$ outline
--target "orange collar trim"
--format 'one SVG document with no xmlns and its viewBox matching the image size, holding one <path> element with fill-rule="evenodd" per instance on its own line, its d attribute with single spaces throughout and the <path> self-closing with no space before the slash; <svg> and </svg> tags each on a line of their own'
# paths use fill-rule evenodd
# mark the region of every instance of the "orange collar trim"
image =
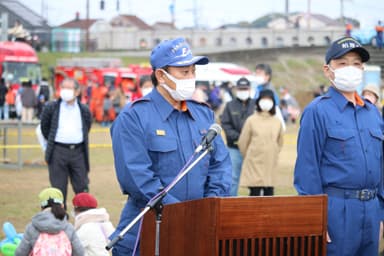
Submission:
<svg viewBox="0 0 384 256">
<path fill-rule="evenodd" d="M 356 105 L 363 106 L 365 105 L 364 101 L 362 99 L 357 93 L 356 91 L 354 94 L 354 95 L 356 103 Z"/>
<path fill-rule="evenodd" d="M 181 111 L 185 112 L 185 111 L 189 110 L 188 109 L 186 101 L 182 101 L 181 104 Z"/>
</svg>

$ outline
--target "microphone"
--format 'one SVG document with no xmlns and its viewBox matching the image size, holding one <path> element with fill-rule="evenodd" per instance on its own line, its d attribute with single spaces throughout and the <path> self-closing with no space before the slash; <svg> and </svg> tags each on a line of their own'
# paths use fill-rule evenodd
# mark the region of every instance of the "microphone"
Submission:
<svg viewBox="0 0 384 256">
<path fill-rule="evenodd" d="M 204 149 L 205 149 L 208 147 L 218 134 L 220 134 L 222 129 L 219 124 L 212 124 L 209 129 L 206 135 L 203 137 L 201 142 L 199 146 L 196 148 L 195 153 L 197 153 Z"/>
</svg>

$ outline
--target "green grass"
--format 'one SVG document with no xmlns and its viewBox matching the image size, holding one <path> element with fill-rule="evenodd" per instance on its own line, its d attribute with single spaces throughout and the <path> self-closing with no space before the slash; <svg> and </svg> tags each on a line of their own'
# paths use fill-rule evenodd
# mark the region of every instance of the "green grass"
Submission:
<svg viewBox="0 0 384 256">
<path fill-rule="evenodd" d="M 305 61 L 300 60 L 296 59 L 291 58 L 293 59 L 288 59 L 286 62 L 290 69 L 299 70 L 303 70 L 307 68 L 307 65 L 305 65 Z"/>
</svg>

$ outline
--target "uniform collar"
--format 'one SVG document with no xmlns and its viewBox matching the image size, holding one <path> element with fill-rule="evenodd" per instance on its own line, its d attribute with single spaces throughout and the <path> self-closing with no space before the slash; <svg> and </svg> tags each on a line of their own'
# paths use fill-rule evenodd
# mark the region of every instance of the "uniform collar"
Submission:
<svg viewBox="0 0 384 256">
<path fill-rule="evenodd" d="M 323 96 L 331 98 L 335 103 L 339 109 L 340 112 L 344 111 L 344 110 L 350 102 L 344 97 L 344 95 L 332 86 L 330 86 L 327 93 Z M 357 93 L 355 91 L 355 95 L 356 105 L 360 107 L 365 107 L 369 109 L 369 108 L 368 104 L 365 104 L 365 103 Z"/>
<path fill-rule="evenodd" d="M 152 98 L 158 111 L 159 112 L 162 119 L 164 121 L 171 115 L 173 111 L 177 110 L 160 94 L 156 88 L 152 91 L 151 95 L 151 99 Z M 194 118 L 192 113 L 193 112 L 191 107 L 188 101 L 184 102 L 183 101 L 181 107 L 183 112 L 187 112 L 193 120 Z"/>
</svg>

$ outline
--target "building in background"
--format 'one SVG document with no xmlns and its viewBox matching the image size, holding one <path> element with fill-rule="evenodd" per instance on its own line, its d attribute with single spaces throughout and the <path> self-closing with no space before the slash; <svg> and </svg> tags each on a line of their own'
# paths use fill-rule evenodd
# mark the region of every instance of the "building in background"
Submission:
<svg viewBox="0 0 384 256">
<path fill-rule="evenodd" d="M 97 45 L 95 40 L 92 40 L 90 36 L 88 36 L 88 42 L 87 39 L 87 31 L 89 34 L 93 25 L 99 21 L 96 19 L 79 19 L 79 13 L 77 13 L 74 19 L 59 26 L 52 29 L 52 33 L 51 48 L 52 51 L 67 52 L 71 52 L 75 53 L 83 51 L 87 49 L 93 51 L 97 49 Z M 88 44 L 88 47 L 85 45 Z"/>
<path fill-rule="evenodd" d="M 7 13 L 8 15 L 8 28 L 12 28 L 17 21 L 19 21 L 23 27 L 29 34 L 28 40 L 35 49 L 39 51 L 39 50 L 48 49 L 50 40 L 51 28 L 47 23 L 45 19 L 23 4 L 19 1 L 15 0 L 0 0 L 0 14 Z"/>
<path fill-rule="evenodd" d="M 288 24 L 283 14 L 269 14 L 259 18 L 250 23 L 224 24 L 220 27 L 215 29 L 207 29 L 198 27 L 192 28 L 177 29 L 172 22 L 165 22 L 157 21 L 151 26 L 135 15 L 121 14 L 114 17 L 110 20 L 80 19 L 78 13 L 74 19 L 52 29 L 46 23 L 44 19 L 16 0 L 0 0 L 0 11 L 9 12 L 9 24 L 13 24 L 18 18 L 26 29 L 30 30 L 32 38 L 36 38 L 41 41 L 44 37 L 44 45 L 49 46 L 50 50 L 55 51 L 76 53 L 86 50 L 94 51 L 99 50 L 148 50 L 152 48 L 162 40 L 178 37 L 184 37 L 194 49 L 206 52 L 212 52 L 234 50 L 266 48 L 325 46 L 335 39 L 345 34 L 343 23 L 323 15 L 311 14 L 311 26 L 306 26 L 308 20 L 304 13 L 290 13 Z"/>
</svg>

